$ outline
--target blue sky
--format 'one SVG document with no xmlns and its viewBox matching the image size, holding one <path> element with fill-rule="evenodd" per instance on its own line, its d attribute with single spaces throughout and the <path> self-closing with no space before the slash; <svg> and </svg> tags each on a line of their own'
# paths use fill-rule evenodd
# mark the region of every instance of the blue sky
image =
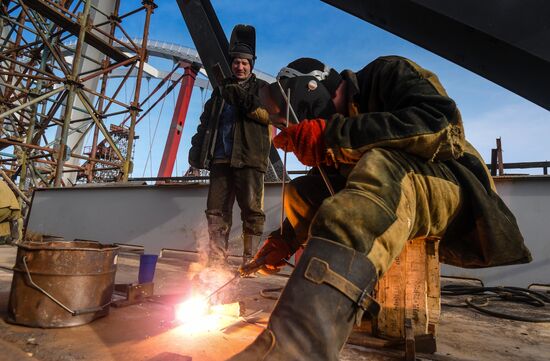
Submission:
<svg viewBox="0 0 550 361">
<path fill-rule="evenodd" d="M 502 137 L 504 162 L 542 161 L 550 158 L 546 135 L 550 129 L 550 112 L 469 71 L 462 68 L 430 52 L 320 1 L 258 0 L 211 0 L 227 37 L 235 24 L 243 23 L 255 25 L 257 33 L 257 57 L 256 68 L 271 74 L 276 74 L 280 68 L 295 58 L 306 56 L 318 58 L 338 70 L 349 69 L 358 70 L 377 57 L 383 55 L 399 55 L 407 57 L 437 74 L 448 93 L 457 103 L 462 112 L 467 139 L 478 149 L 486 161 L 490 161 L 490 151 L 495 145 L 495 138 Z M 140 136 L 136 150 L 134 177 L 156 175 L 172 114 L 174 100 L 170 95 L 161 113 L 152 114 L 150 118 L 139 125 L 137 131 Z M 190 36 L 175 0 L 159 0 L 150 26 L 150 39 L 167 41 L 190 47 L 194 47 Z M 191 137 L 195 131 L 201 111 L 202 104 L 200 91 L 196 87 L 187 117 L 177 160 L 177 176 L 187 169 L 187 154 Z M 142 24 L 136 23 L 124 24 L 131 34 L 141 34 Z M 289 163 L 289 169 L 305 169 L 291 157 Z M 151 159 L 145 169 L 149 142 L 153 143 Z M 153 133 L 158 120 L 157 134 L 153 140 Z M 540 174 L 540 170 L 534 170 L 530 173 Z M 162 62 L 158 62 L 158 67 L 163 68 Z M 166 64 L 164 71 L 171 66 Z"/>
</svg>

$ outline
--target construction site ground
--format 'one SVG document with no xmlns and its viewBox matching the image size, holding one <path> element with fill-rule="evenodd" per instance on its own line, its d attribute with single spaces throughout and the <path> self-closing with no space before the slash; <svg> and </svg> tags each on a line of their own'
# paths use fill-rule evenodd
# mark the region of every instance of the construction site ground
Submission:
<svg viewBox="0 0 550 361">
<path fill-rule="evenodd" d="M 147 361 L 208 361 L 223 360 L 245 347 L 260 333 L 276 301 L 260 296 L 261 289 L 282 287 L 288 278 L 274 275 L 240 279 L 231 297 L 244 303 L 245 315 L 261 310 L 256 324 L 236 321 L 223 329 L 200 333 L 184 331 L 181 326 L 173 322 L 172 304 L 187 291 L 194 265 L 188 258 L 176 257 L 161 258 L 157 265 L 154 281 L 155 295 L 151 300 L 124 307 L 111 307 L 109 315 L 82 326 L 66 328 L 47 329 L 24 327 L 6 322 L 8 301 L 17 247 L 2 245 L 0 251 L 0 360 L 11 361 L 16 360 L 69 361 L 77 360 L 100 361 L 118 360 Z M 443 306 L 441 319 L 437 331 L 437 352 L 432 356 L 421 355 L 420 359 L 451 360 L 510 360 L 541 361 L 550 359 L 550 323 L 537 323 L 514 321 L 484 315 L 468 308 Z M 341 354 L 340 360 L 399 360 L 404 356 L 401 352 L 366 348 L 347 344 Z M 140 258 L 133 254 L 120 254 L 115 283 L 136 283 Z M 441 303 L 456 303 L 456 299 L 444 296 Z"/>
</svg>

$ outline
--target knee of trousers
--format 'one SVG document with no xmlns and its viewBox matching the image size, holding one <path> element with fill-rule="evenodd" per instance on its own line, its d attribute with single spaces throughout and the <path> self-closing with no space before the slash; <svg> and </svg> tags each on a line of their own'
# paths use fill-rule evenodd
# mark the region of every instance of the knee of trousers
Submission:
<svg viewBox="0 0 550 361">
<path fill-rule="evenodd" d="M 392 211 L 375 195 L 368 192 L 352 189 L 345 189 L 335 195 L 325 200 L 316 214 L 311 224 L 310 233 L 312 237 L 319 237 L 328 239 L 334 242 L 339 243 L 363 253 L 368 253 L 371 249 L 376 238 L 383 234 L 397 219 L 396 214 Z"/>
<path fill-rule="evenodd" d="M 249 218 L 244 221 L 243 222 L 243 232 L 244 234 L 255 235 L 257 236 L 262 235 L 264 227 L 265 220 L 265 216 L 261 217 Z"/>
<path fill-rule="evenodd" d="M 229 215 L 224 214 L 220 211 L 207 210 L 206 215 L 208 226 L 209 232 L 214 233 L 219 233 L 224 234 L 229 232 L 231 228 L 231 219 Z"/>
</svg>

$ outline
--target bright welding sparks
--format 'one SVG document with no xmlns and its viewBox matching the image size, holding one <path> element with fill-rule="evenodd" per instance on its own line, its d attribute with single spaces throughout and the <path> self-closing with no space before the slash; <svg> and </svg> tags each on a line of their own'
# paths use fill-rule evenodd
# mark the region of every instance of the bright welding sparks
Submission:
<svg viewBox="0 0 550 361">
<path fill-rule="evenodd" d="M 238 303 L 230 304 L 218 304 L 212 305 L 211 303 L 218 303 L 215 297 L 208 297 L 212 292 L 233 278 L 234 274 L 223 269 L 207 268 L 199 272 L 193 288 L 192 296 L 182 303 L 175 306 L 175 320 L 179 325 L 178 329 L 183 332 L 192 334 L 208 332 L 222 329 L 227 324 L 235 321 L 240 315 L 240 308 Z"/>
<path fill-rule="evenodd" d="M 240 309 L 238 303 L 209 306 L 208 301 L 202 296 L 195 296 L 190 299 L 176 306 L 175 318 L 180 324 L 180 330 L 186 333 L 194 334 L 214 331 L 219 330 L 226 326 L 230 323 L 235 321 L 239 316 Z"/>
<path fill-rule="evenodd" d="M 195 296 L 190 299 L 176 306 L 175 315 L 176 320 L 182 323 L 197 323 L 208 314 L 209 310 L 209 305 L 207 300 L 203 297 Z"/>
</svg>

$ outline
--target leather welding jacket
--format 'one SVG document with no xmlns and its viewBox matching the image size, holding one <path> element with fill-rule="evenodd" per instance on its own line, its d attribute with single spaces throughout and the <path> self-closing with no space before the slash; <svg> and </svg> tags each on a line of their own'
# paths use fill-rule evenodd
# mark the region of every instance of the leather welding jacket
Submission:
<svg viewBox="0 0 550 361">
<path fill-rule="evenodd" d="M 531 257 L 519 229 L 514 216 L 497 194 L 493 181 L 480 155 L 465 139 L 461 116 L 455 103 L 446 93 L 435 75 L 407 59 L 395 56 L 380 57 L 356 73 L 345 71 L 341 74 L 348 80 L 349 112 L 348 116 L 337 114 L 328 120 L 324 136 L 328 154 L 340 168 L 354 168 L 358 161 L 368 152 L 378 149 L 386 150 L 408 156 L 427 164 L 444 163 L 458 181 L 462 195 L 462 202 L 459 210 L 448 226 L 440 242 L 440 262 L 462 267 L 486 267 L 529 262 Z M 366 172 L 381 174 L 389 168 L 381 168 L 380 173 L 376 170 L 377 164 L 373 164 Z"/>
<path fill-rule="evenodd" d="M 251 116 L 249 110 L 235 107 L 235 120 L 233 138 L 233 146 L 229 162 L 230 166 L 235 168 L 252 167 L 262 172 L 266 171 L 271 143 L 270 145 L 269 124 Z M 219 121 L 225 102 L 218 87 L 213 92 L 210 99 L 206 103 L 196 133 L 191 140 L 191 146 L 188 159 L 191 166 L 202 169 L 210 169 L 213 159 Z M 247 91 L 257 96 L 259 89 L 267 84 L 265 81 L 256 78 L 253 73 L 247 81 Z"/>
</svg>

